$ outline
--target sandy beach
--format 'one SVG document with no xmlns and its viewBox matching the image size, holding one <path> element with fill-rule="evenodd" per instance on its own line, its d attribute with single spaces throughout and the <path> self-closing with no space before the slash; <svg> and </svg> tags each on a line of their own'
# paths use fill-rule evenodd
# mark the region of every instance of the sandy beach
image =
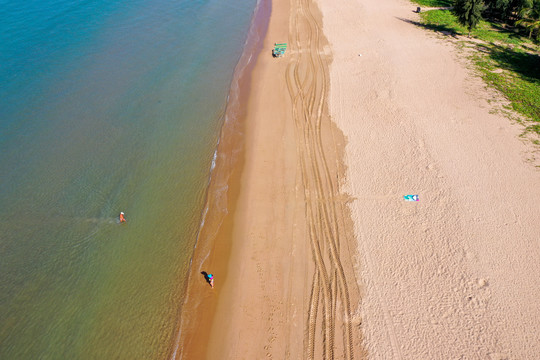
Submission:
<svg viewBox="0 0 540 360">
<path fill-rule="evenodd" d="M 248 101 L 245 111 L 243 155 L 230 187 L 231 210 L 216 241 L 195 254 L 187 303 L 204 304 L 196 324 L 183 324 L 182 350 L 179 359 L 534 359 L 540 352 L 540 279 L 540 173 L 528 159 L 532 145 L 519 139 L 520 127 L 494 111 L 488 100 L 497 98 L 470 69 L 451 41 L 414 25 L 416 5 L 401 0 L 336 2 L 332 0 L 275 0 L 262 51 L 251 74 Z M 288 42 L 285 58 L 273 59 L 270 52 L 275 42 Z M 216 276 L 216 288 L 211 290 L 198 273 L 211 270 Z M 419 202 L 403 201 L 406 194 L 419 194 Z"/>
</svg>

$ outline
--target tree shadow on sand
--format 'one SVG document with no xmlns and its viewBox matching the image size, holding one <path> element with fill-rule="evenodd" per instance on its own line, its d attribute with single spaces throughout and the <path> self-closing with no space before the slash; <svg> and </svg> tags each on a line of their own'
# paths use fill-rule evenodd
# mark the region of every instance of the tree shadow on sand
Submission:
<svg viewBox="0 0 540 360">
<path fill-rule="evenodd" d="M 535 53 L 531 53 L 514 49 L 510 47 L 492 44 L 490 46 L 490 53 L 489 57 L 497 63 L 500 68 L 516 72 L 527 80 L 533 82 L 540 82 L 540 55 Z"/>
<path fill-rule="evenodd" d="M 422 28 L 434 31 L 446 36 L 451 36 L 455 38 L 456 38 L 458 34 L 454 29 L 443 24 L 424 24 L 417 21 L 413 21 L 413 20 L 396 17 L 397 19 L 407 23 L 409 23 Z"/>
<path fill-rule="evenodd" d="M 518 73 L 530 81 L 535 82 L 540 80 L 540 55 L 533 52 L 526 52 L 513 47 L 491 43 L 486 43 L 476 46 L 477 50 L 481 51 L 487 54 L 489 58 L 493 60 L 500 68 Z M 461 34 L 454 29 L 444 24 L 425 24 L 412 20 L 396 17 L 400 20 L 422 28 L 441 33 L 442 35 L 456 37 Z M 501 27 L 499 31 L 508 31 Z M 514 34 L 515 37 L 521 37 L 517 34 Z"/>
<path fill-rule="evenodd" d="M 536 53 L 524 51 L 520 49 L 514 49 L 510 47 L 490 44 L 488 57 L 500 68 L 516 75 L 522 79 L 517 86 L 511 79 L 508 82 L 506 92 L 515 93 L 515 96 L 511 97 L 515 108 L 527 109 L 520 111 L 527 114 L 534 119 L 540 119 L 540 91 L 530 89 L 538 89 L 540 85 L 540 55 Z M 540 134 L 540 124 L 536 123 L 529 126 L 528 129 Z M 517 87 L 529 89 L 527 92 L 530 96 L 522 96 Z"/>
</svg>

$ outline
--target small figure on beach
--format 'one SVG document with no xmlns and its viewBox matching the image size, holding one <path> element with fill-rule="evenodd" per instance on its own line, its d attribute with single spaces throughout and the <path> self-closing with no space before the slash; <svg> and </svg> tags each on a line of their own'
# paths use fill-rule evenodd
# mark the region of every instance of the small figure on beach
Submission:
<svg viewBox="0 0 540 360">
<path fill-rule="evenodd" d="M 213 288 L 214 288 L 214 278 L 213 274 L 210 274 L 205 271 L 202 271 L 201 273 L 204 277 L 205 281 Z"/>
<path fill-rule="evenodd" d="M 120 223 L 124 223 L 127 222 L 125 218 L 124 212 L 120 212 L 119 219 Z"/>
</svg>

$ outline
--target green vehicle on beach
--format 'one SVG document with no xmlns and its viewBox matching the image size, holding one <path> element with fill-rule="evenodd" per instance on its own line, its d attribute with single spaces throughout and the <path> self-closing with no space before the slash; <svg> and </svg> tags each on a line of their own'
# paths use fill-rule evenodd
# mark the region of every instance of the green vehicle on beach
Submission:
<svg viewBox="0 0 540 360">
<path fill-rule="evenodd" d="M 285 43 L 276 43 L 274 44 L 274 48 L 272 51 L 272 56 L 275 57 L 282 57 L 285 53 L 287 46 L 287 44 Z"/>
</svg>

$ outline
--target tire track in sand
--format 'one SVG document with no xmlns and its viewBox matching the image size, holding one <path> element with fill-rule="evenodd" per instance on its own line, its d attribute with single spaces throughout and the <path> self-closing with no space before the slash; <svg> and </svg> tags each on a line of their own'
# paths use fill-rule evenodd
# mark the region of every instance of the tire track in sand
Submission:
<svg viewBox="0 0 540 360">
<path fill-rule="evenodd" d="M 321 27 L 313 12 L 313 5 L 310 0 L 292 0 L 289 36 L 288 64 L 286 74 L 286 81 L 292 104 L 297 153 L 299 158 L 302 190 L 304 194 L 307 229 L 314 263 L 314 272 L 307 316 L 304 344 L 304 354 L 309 359 L 321 358 L 326 359 L 342 358 L 354 360 L 353 334 L 351 306 L 351 298 L 343 264 L 352 267 L 352 258 L 342 259 L 340 251 L 340 242 L 344 240 L 342 219 L 345 217 L 337 182 L 337 169 L 332 169 L 327 160 L 327 151 L 337 148 L 325 135 L 324 131 L 331 131 L 331 120 L 326 114 L 326 98 L 328 90 L 328 58 L 323 52 Z M 342 339 L 336 339 L 336 328 L 342 328 Z M 352 268 L 347 271 L 352 274 Z M 319 342 L 317 336 L 321 337 Z"/>
</svg>

